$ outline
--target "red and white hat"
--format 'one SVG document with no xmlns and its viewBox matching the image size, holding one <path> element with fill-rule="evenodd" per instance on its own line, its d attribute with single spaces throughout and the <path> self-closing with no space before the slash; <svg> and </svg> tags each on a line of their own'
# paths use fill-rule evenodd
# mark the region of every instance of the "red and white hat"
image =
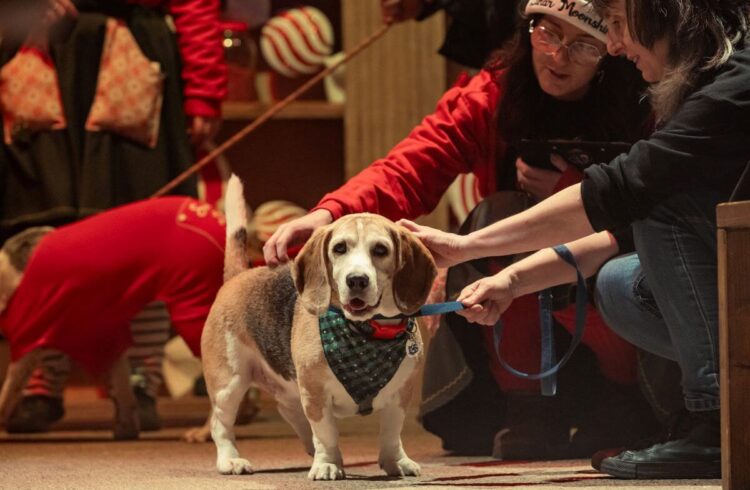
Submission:
<svg viewBox="0 0 750 490">
<path fill-rule="evenodd" d="M 554 16 L 580 29 L 606 44 L 608 28 L 604 18 L 595 11 L 592 4 L 589 0 L 577 0 L 573 1 L 563 0 L 529 0 L 525 10 L 526 15 L 540 14 Z"/>
</svg>

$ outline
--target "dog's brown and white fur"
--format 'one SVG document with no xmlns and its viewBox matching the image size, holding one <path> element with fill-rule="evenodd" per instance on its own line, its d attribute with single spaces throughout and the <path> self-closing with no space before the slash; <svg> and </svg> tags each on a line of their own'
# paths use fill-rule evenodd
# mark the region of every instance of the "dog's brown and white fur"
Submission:
<svg viewBox="0 0 750 490">
<path fill-rule="evenodd" d="M 237 177 L 231 177 L 227 195 L 227 236 L 225 282 L 210 312 L 202 338 L 203 366 L 212 405 L 211 434 L 217 449 L 217 470 L 224 474 L 251 473 L 252 468 L 248 460 L 241 457 L 235 444 L 234 421 L 239 404 L 250 383 L 256 383 L 275 397 L 280 413 L 293 427 L 313 461 L 308 477 L 317 480 L 343 479 L 344 474 L 335 419 L 357 415 L 358 407 L 328 366 L 321 344 L 318 319 L 331 305 L 343 310 L 349 319 L 363 321 L 379 314 L 386 316 L 414 313 L 426 299 L 436 273 L 435 265 L 427 249 L 406 230 L 379 216 L 368 214 L 346 216 L 316 231 L 291 265 L 274 269 L 260 268 L 245 270 L 243 258 L 246 218 L 242 186 Z M 420 467 L 405 454 L 400 435 L 417 368 L 422 359 L 422 352 L 416 357 L 405 357 L 394 376 L 373 400 L 373 409 L 381 414 L 379 464 L 388 475 L 420 475 Z"/>
</svg>

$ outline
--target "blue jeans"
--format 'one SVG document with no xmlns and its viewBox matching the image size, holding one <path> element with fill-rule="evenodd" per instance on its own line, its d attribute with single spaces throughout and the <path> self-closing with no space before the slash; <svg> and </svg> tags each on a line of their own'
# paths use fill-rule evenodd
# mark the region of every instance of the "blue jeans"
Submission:
<svg viewBox="0 0 750 490">
<path fill-rule="evenodd" d="M 618 257 L 606 263 L 599 272 L 596 285 L 597 305 L 605 320 L 619 335 L 640 348 L 677 362 L 681 369 L 686 408 L 692 412 L 719 409 L 717 253 L 715 206 L 720 200 L 717 194 L 707 191 L 690 196 L 682 194 L 672 198 L 654 208 L 648 217 L 633 224 L 636 253 Z"/>
</svg>

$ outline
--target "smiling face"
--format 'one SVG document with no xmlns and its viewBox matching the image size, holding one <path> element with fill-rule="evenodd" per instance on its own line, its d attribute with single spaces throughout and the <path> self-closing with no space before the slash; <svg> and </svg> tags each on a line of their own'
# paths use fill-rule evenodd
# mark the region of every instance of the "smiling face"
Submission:
<svg viewBox="0 0 750 490">
<path fill-rule="evenodd" d="M 391 317 L 401 314 L 413 314 L 424 304 L 430 292 L 437 271 L 434 261 L 426 247 L 406 229 L 398 226 L 386 218 L 372 214 L 362 213 L 342 217 L 330 225 L 317 229 L 294 260 L 291 271 L 299 299 L 306 310 L 312 314 L 321 315 L 331 306 L 342 310 L 347 318 L 357 321 L 367 320 L 376 315 Z"/>
<path fill-rule="evenodd" d="M 545 93 L 559 100 L 579 100 L 585 96 L 599 67 L 599 62 L 582 64 L 571 60 L 569 51 L 574 43 L 584 43 L 598 50 L 601 55 L 605 54 L 605 45 L 591 35 L 576 27 L 566 22 L 551 16 L 542 16 L 535 26 L 536 32 L 532 33 L 532 61 L 535 74 L 540 86 Z M 550 55 L 551 48 L 539 42 L 541 32 L 545 32 L 547 36 L 559 38 L 563 45 Z"/>
<path fill-rule="evenodd" d="M 382 220 L 372 216 L 368 219 L 345 217 L 332 232 L 326 253 L 330 265 L 333 285 L 346 316 L 355 320 L 370 318 L 375 314 L 386 312 L 395 315 L 391 285 L 391 281 L 396 271 L 395 246 L 392 233 Z"/>
<path fill-rule="evenodd" d="M 605 12 L 605 19 L 609 25 L 607 48 L 609 54 L 616 56 L 623 55 L 633 62 L 640 71 L 644 80 L 650 83 L 654 83 L 663 79 L 667 65 L 669 52 L 666 38 L 658 39 L 650 49 L 632 38 L 628 24 L 625 0 L 615 0 Z"/>
</svg>

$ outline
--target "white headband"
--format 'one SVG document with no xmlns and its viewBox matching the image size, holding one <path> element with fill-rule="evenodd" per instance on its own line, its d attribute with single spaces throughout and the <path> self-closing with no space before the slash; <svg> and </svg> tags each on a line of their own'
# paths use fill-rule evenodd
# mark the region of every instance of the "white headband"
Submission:
<svg viewBox="0 0 750 490">
<path fill-rule="evenodd" d="M 595 11 L 589 0 L 577 0 L 573 1 L 563 0 L 529 0 L 525 10 L 525 15 L 539 14 L 550 15 L 558 18 L 576 27 L 593 36 L 597 39 L 606 43 L 608 28 L 603 18 L 598 14 Z"/>
</svg>

